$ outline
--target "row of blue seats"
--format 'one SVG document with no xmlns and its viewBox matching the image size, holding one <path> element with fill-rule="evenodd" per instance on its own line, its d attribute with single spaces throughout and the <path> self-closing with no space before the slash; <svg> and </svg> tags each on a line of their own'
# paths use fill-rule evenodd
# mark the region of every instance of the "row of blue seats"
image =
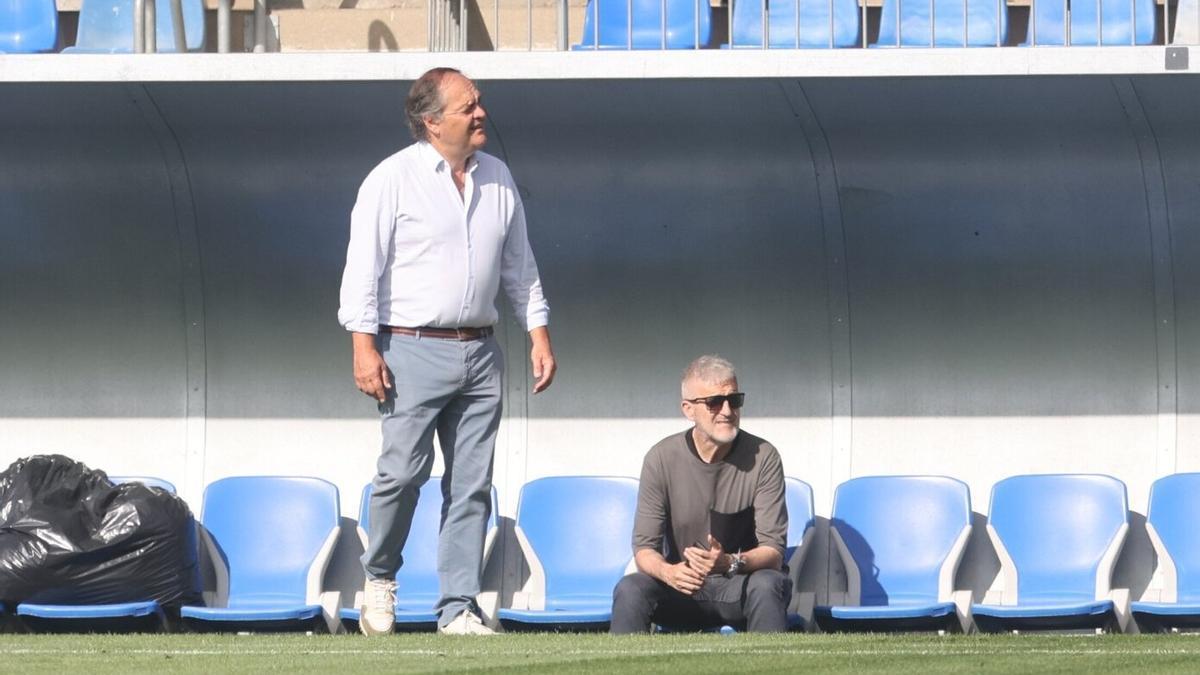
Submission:
<svg viewBox="0 0 1200 675">
<path fill-rule="evenodd" d="M 830 48 L 853 47 L 863 44 L 861 32 L 863 14 L 858 0 L 732 0 L 729 48 Z M 583 39 L 576 49 L 689 49 L 706 46 L 712 38 L 712 23 L 708 0 L 590 0 L 585 10 Z M 925 47 L 1003 46 L 1009 42 L 1007 0 L 883 0 L 878 34 L 871 47 Z M 1155 35 L 1155 0 L 1033 0 L 1027 42 L 1031 45 L 1151 45 Z M 764 11 L 767 19 L 764 37 Z"/>
<path fill-rule="evenodd" d="M 834 603 L 815 607 L 815 621 L 823 630 L 1010 629 L 1121 629 L 1131 615 L 1144 630 L 1200 627 L 1200 537 L 1190 527 L 1200 513 L 1200 473 L 1163 477 L 1152 486 L 1146 523 L 1163 581 L 1158 599 L 1134 602 L 1111 585 L 1112 571 L 1125 540 L 1129 521 L 1125 484 L 1104 475 L 1027 475 L 1008 478 L 993 486 L 987 532 L 1002 566 L 993 596 L 972 603 L 969 591 L 955 590 L 954 581 L 971 529 L 970 491 L 963 482 L 943 476 L 876 476 L 851 479 L 836 488 L 830 526 L 831 542 L 847 570 L 847 590 Z M 204 493 L 201 538 L 215 564 L 216 589 L 211 606 L 181 608 L 182 621 L 190 627 L 245 630 L 336 627 L 336 621 L 357 622 L 357 609 L 340 607 L 338 595 L 323 592 L 321 582 L 339 532 L 338 488 L 318 478 L 234 477 L 213 482 Z M 611 477 L 548 477 L 529 482 L 520 492 L 515 533 L 531 570 L 527 584 L 497 616 L 507 628 L 602 627 L 609 621 L 612 587 L 630 568 L 629 540 L 636 508 L 637 480 Z M 423 489 L 398 581 L 397 620 L 404 627 L 431 628 L 437 595 L 436 542 L 441 503 L 439 480 L 431 480 Z M 804 564 L 814 527 L 812 491 L 804 481 L 787 478 L 789 566 L 797 572 Z M 102 606 L 18 605 L 17 614 L 28 619 L 67 622 L 137 615 L 161 618 L 162 610 L 153 602 Z M 364 538 L 370 486 L 362 494 L 359 537 Z M 802 627 L 810 617 L 796 615 L 791 623 Z"/>
<path fill-rule="evenodd" d="M 707 0 L 590 0 L 585 10 L 583 39 L 576 49 L 687 49 L 707 46 L 712 38 L 712 11 Z M 861 44 L 861 10 L 857 0 L 733 0 L 730 47 L 813 48 L 855 47 Z M 872 46 L 999 46 L 1009 41 L 1006 0 L 883 0 L 879 34 Z M 1038 45 L 1109 45 L 1152 44 L 1155 33 L 1155 0 L 1034 0 L 1028 43 Z M 53 50 L 57 39 L 57 14 L 54 0 L 24 0 L 0 5 L 0 52 L 33 52 Z M 67 51 L 92 52 L 130 52 L 133 48 L 132 0 L 83 0 L 76 45 Z M 204 43 L 203 0 L 184 0 L 183 5 L 188 50 L 199 51 Z M 156 14 L 157 44 L 160 51 L 174 51 L 170 13 L 164 5 Z M 763 23 L 764 10 L 767 18 L 765 39 Z"/>
<path fill-rule="evenodd" d="M 33 53 L 53 51 L 58 41 L 58 14 L 55 0 L 13 0 L 0 3 L 0 53 Z M 134 0 L 82 0 L 75 45 L 63 51 L 86 53 L 128 53 L 134 50 L 133 14 Z M 205 39 L 204 0 L 183 0 L 182 5 L 184 16 L 184 30 L 188 51 L 199 51 L 203 49 Z M 174 35 L 169 0 L 158 0 L 156 7 L 156 47 L 159 52 L 175 52 Z"/>
</svg>

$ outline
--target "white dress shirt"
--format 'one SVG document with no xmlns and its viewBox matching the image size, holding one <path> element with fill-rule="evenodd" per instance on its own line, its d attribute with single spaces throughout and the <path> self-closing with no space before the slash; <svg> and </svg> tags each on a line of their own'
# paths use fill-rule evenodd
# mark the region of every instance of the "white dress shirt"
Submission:
<svg viewBox="0 0 1200 675">
<path fill-rule="evenodd" d="M 427 142 L 418 142 L 385 159 L 364 179 L 351 215 L 351 233 L 340 293 L 339 321 L 348 331 L 377 334 L 379 325 L 455 328 L 492 326 L 499 320 L 495 302 L 501 283 L 519 321 L 527 331 L 548 324 L 549 308 L 544 298 L 535 260 L 529 245 L 522 202 L 509 170 L 499 159 L 478 150 L 467 162 L 464 190 L 460 196 L 447 161 Z"/>
</svg>

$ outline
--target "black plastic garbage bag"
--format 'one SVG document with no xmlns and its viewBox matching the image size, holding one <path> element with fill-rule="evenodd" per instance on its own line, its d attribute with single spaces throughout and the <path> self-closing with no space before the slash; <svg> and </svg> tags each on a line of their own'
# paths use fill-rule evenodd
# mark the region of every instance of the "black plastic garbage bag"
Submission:
<svg viewBox="0 0 1200 675">
<path fill-rule="evenodd" d="M 167 491 L 133 482 L 114 486 L 103 472 L 61 455 L 43 455 L 18 460 L 0 475 L 0 599 L 8 603 L 101 604 L 156 600 L 169 609 L 200 602 L 195 525 L 185 501 Z"/>
</svg>

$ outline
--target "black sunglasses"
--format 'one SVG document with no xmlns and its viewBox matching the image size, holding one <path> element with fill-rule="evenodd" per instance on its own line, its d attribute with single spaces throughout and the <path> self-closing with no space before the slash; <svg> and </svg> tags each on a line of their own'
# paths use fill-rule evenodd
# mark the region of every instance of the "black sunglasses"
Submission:
<svg viewBox="0 0 1200 675">
<path fill-rule="evenodd" d="M 703 404 L 712 412 L 719 412 L 727 401 L 732 409 L 739 409 L 743 406 L 745 398 L 745 393 L 741 392 L 734 392 L 734 393 L 689 399 L 683 399 L 687 402 L 695 404 Z"/>
</svg>

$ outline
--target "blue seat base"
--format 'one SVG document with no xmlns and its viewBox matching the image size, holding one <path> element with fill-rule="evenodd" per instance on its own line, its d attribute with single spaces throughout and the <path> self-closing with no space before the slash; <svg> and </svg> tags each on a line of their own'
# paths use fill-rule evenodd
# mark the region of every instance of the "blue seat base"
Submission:
<svg viewBox="0 0 1200 675">
<path fill-rule="evenodd" d="M 523 630 L 584 631 L 607 630 L 611 621 L 611 607 L 580 610 L 534 610 L 500 609 L 498 614 L 501 624 L 508 630 L 518 631 Z"/>
<path fill-rule="evenodd" d="M 1074 630 L 1100 628 L 1110 632 L 1118 625 L 1113 601 L 1104 600 L 1081 603 L 1048 605 L 972 605 L 972 611 L 976 625 L 982 632 L 1000 632 L 1014 630 Z"/>
<path fill-rule="evenodd" d="M 395 611 L 396 632 L 422 632 L 436 630 L 438 618 L 436 613 L 431 609 L 410 609 L 398 606 Z M 339 617 L 345 629 L 349 632 L 358 632 L 361 612 L 359 608 L 340 608 Z"/>
<path fill-rule="evenodd" d="M 1133 602 L 1130 607 L 1134 618 L 1143 632 L 1166 632 L 1172 629 L 1195 629 L 1200 628 L 1200 604 L 1159 603 L 1155 602 Z"/>
<path fill-rule="evenodd" d="M 284 632 L 303 631 L 324 632 L 328 628 L 322 616 L 320 604 L 297 606 L 260 608 L 230 608 L 187 606 L 181 608 L 181 620 L 186 629 L 198 632 Z"/>
<path fill-rule="evenodd" d="M 42 633 L 67 633 L 154 632 L 169 628 L 168 620 L 161 606 L 155 601 L 95 605 L 51 605 L 24 603 L 17 606 L 16 614 L 22 624 L 31 631 Z"/>
<path fill-rule="evenodd" d="M 957 617 L 954 604 L 948 602 L 924 605 L 868 606 L 817 606 L 814 610 L 814 617 L 819 627 L 825 632 L 859 632 L 935 631 L 940 630 L 952 632 L 961 631 L 961 624 Z"/>
</svg>

